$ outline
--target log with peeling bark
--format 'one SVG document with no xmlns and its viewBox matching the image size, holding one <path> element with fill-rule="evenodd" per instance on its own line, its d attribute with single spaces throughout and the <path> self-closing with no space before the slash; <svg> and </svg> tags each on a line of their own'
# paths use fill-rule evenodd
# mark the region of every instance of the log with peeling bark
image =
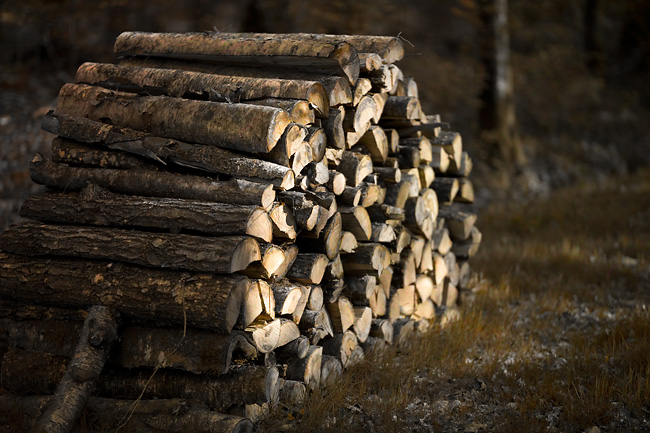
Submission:
<svg viewBox="0 0 650 433">
<path fill-rule="evenodd" d="M 290 380 L 302 381 L 310 390 L 314 390 L 318 388 L 320 384 L 322 355 L 323 353 L 323 347 L 319 346 L 310 346 L 307 355 L 301 359 L 300 358 L 291 360 L 287 366 L 286 371 L 286 377 Z"/>
<path fill-rule="evenodd" d="M 44 431 L 58 433 L 63 433 L 71 431 L 87 403 L 89 398 L 102 371 L 112 345 L 118 337 L 118 315 L 109 308 L 102 306 L 94 306 L 89 309 L 87 317 L 83 324 L 74 355 L 63 376 L 53 396 L 45 407 L 36 424 L 35 431 Z"/>
<path fill-rule="evenodd" d="M 269 215 L 261 207 L 249 205 L 237 205 L 182 199 L 129 196 L 117 194 L 91 184 L 79 193 L 48 192 L 30 197 L 26 200 L 21 208 L 21 216 L 45 222 L 121 227 L 138 227 L 168 230 L 172 232 L 187 231 L 195 231 L 215 235 L 249 235 L 263 241 L 270 242 L 273 236 Z"/>
<path fill-rule="evenodd" d="M 188 325 L 213 330 L 220 333 L 228 333 L 232 330 L 239 315 L 244 295 L 251 281 L 244 277 L 183 272 L 161 269 L 153 269 L 117 262 L 86 261 L 75 259 L 54 258 L 42 259 L 4 253 L 0 253 L 0 293 L 3 297 L 30 302 L 37 299 L 46 304 L 75 308 L 83 308 L 96 304 L 101 304 L 117 309 L 122 315 L 154 321 Z"/>
<path fill-rule="evenodd" d="M 381 274 L 384 268 L 390 265 L 390 254 L 388 248 L 381 244 L 373 243 L 360 243 L 354 253 L 343 255 L 342 260 L 346 274 L 355 275 L 362 275 L 367 274 L 376 276 Z"/>
<path fill-rule="evenodd" d="M 75 82 L 106 87 L 125 91 L 148 92 L 181 98 L 202 99 L 224 102 L 260 101 L 269 98 L 281 98 L 287 100 L 304 100 L 316 108 L 321 115 L 326 117 L 329 110 L 328 96 L 323 86 L 317 82 L 276 79 L 266 79 L 246 77 L 237 77 L 173 69 L 149 68 L 142 68 L 109 64 L 85 63 L 76 71 Z"/>
<path fill-rule="evenodd" d="M 351 84 L 355 84 L 359 76 L 359 60 L 357 50 L 343 39 L 324 39 L 318 35 L 301 34 L 227 33 L 216 32 L 206 33 L 187 33 L 181 34 L 161 33 L 125 32 L 118 36 L 115 43 L 115 53 L 122 56 L 163 57 L 190 60 L 208 61 L 215 63 L 242 65 L 265 65 L 284 66 L 296 69 L 305 69 L 313 72 L 336 73 L 346 77 Z"/>
<path fill-rule="evenodd" d="M 326 255 L 310 253 L 299 253 L 298 256 L 287 274 L 287 278 L 291 280 L 307 284 L 319 284 L 321 281 L 325 272 L 326 267 L 329 261 Z"/>
<path fill-rule="evenodd" d="M 53 139 L 51 148 L 53 161 L 59 163 L 63 163 L 75 166 L 127 169 L 137 168 L 157 170 L 158 166 L 135 155 L 119 150 L 104 149 L 96 146 L 90 145 L 59 137 Z"/>
<path fill-rule="evenodd" d="M 289 114 L 282 110 L 272 107 L 244 104 L 234 104 L 180 99 L 163 96 L 142 96 L 80 84 L 65 84 L 60 90 L 56 112 L 118 125 L 151 133 L 158 136 L 228 148 L 253 153 L 267 153 L 275 146 L 291 120 Z M 241 124 L 246 124 L 248 128 L 242 129 Z M 195 122 L 198 117 L 202 122 Z"/>
<path fill-rule="evenodd" d="M 148 170 L 120 170 L 70 167 L 66 165 L 54 163 L 37 154 L 30 164 L 30 173 L 33 181 L 51 188 L 77 192 L 92 183 L 116 193 L 145 196 L 190 199 L 235 204 L 256 205 L 268 209 L 276 197 L 272 186 L 240 179 L 232 179 L 228 181 L 216 181 L 200 176 L 184 175 Z"/>
<path fill-rule="evenodd" d="M 241 417 L 210 411 L 206 406 L 187 399 L 122 400 L 97 397 L 90 397 L 85 409 L 85 419 L 96 429 L 106 431 L 119 429 L 144 433 L 152 433 L 171 430 L 178 431 L 191 431 L 197 433 L 210 433 L 216 431 L 232 433 L 252 433 L 253 426 L 250 420 Z M 24 418 L 23 423 L 27 431 L 34 428 L 34 421 L 42 414 L 43 409 L 53 397 L 47 396 L 17 396 L 10 394 L 0 396 L 0 413 L 17 413 Z"/>
<path fill-rule="evenodd" d="M 124 261 L 144 266 L 218 273 L 231 273 L 243 270 L 251 263 L 261 259 L 259 243 L 251 237 L 241 236 L 208 237 L 178 234 L 140 232 L 129 230 L 98 227 L 70 226 L 55 226 L 28 221 L 11 227 L 0 236 L 0 247 L 6 251 L 21 254 L 38 256 L 49 255 L 82 257 L 92 259 L 100 259 Z"/>
<path fill-rule="evenodd" d="M 322 342 L 323 350 L 323 354 L 336 357 L 341 363 L 344 368 L 348 367 L 352 359 L 354 350 L 358 347 L 358 341 L 356 336 L 353 331 L 349 330 L 344 332 L 335 334 L 334 336 L 323 340 Z"/>
<path fill-rule="evenodd" d="M 123 128 L 80 117 L 69 116 L 65 114 L 49 113 L 44 120 L 43 128 L 48 131 L 78 141 L 95 144 L 145 157 L 153 161 L 173 164 L 211 173 L 272 181 L 283 189 L 290 189 L 294 187 L 295 176 L 288 167 L 261 160 L 245 155 L 236 153 L 213 146 L 182 142 L 177 140 L 161 138 L 127 128 Z M 302 131 L 298 125 L 291 124 L 286 130 L 280 141 L 286 140 L 285 136 L 292 136 L 288 139 L 302 142 L 304 135 L 293 137 Z M 112 167 L 103 163 L 101 159 L 99 166 Z"/>
</svg>

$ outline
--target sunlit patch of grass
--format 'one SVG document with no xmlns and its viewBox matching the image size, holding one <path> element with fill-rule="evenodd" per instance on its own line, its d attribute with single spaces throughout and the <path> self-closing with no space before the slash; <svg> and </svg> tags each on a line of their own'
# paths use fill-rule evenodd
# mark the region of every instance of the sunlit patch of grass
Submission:
<svg viewBox="0 0 650 433">
<path fill-rule="evenodd" d="M 463 432 L 470 419 L 485 425 L 488 431 L 581 431 L 595 425 L 607 426 L 618 419 L 617 411 L 629 411 L 638 419 L 648 418 L 646 412 L 650 407 L 650 208 L 650 171 L 600 185 L 581 185 L 557 193 L 545 200 L 521 206 L 502 206 L 480 215 L 478 225 L 485 235 L 481 252 L 471 261 L 477 276 L 473 302 L 461 304 L 461 320 L 444 326 L 434 325 L 426 335 L 414 337 L 410 348 L 402 350 L 392 347 L 349 370 L 334 388 L 316 392 L 297 409 L 277 411 L 263 426 L 264 431 L 276 431 L 278 426 L 295 431 L 427 431 L 450 428 Z M 287 423 L 287 413 L 294 418 Z"/>
</svg>

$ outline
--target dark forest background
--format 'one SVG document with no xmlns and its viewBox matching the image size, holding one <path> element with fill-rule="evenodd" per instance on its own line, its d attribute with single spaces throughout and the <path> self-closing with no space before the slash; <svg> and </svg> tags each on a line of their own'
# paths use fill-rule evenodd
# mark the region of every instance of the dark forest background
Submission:
<svg viewBox="0 0 650 433">
<path fill-rule="evenodd" d="M 23 121 L 36 121 L 54 102 L 60 85 L 73 79 L 76 68 L 85 61 L 113 62 L 112 46 L 116 35 L 126 30 L 183 32 L 190 31 L 225 31 L 296 32 L 399 35 L 405 39 L 407 56 L 398 65 L 417 82 L 426 114 L 438 114 L 463 134 L 464 142 L 476 164 L 475 183 L 482 185 L 482 199 L 519 191 L 541 192 L 580 179 L 602 178 L 613 173 L 623 173 L 650 162 L 650 2 L 642 0 L 510 0 L 508 21 L 517 129 L 526 164 L 517 164 L 497 154 L 492 146 L 486 145 L 479 118 L 482 103 L 480 96 L 487 73 L 481 55 L 485 38 L 485 20 L 480 16 L 486 0 L 361 0 L 353 1 L 205 0 L 96 0 L 5 0 L 0 3 L 0 129 L 21 132 Z M 7 163 L 8 155 L 4 144 L 1 169 L 17 171 L 17 185 L 28 181 L 25 170 Z M 1 137 L 21 148 L 10 152 L 33 154 L 34 146 L 6 133 Z M 0 188 L 0 196 L 9 194 L 13 183 L 5 181 Z"/>
</svg>

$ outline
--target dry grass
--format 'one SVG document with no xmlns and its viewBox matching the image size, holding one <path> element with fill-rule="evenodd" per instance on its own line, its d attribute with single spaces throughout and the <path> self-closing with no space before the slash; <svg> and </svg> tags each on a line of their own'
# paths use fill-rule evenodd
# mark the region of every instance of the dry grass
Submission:
<svg viewBox="0 0 650 433">
<path fill-rule="evenodd" d="M 260 428 L 264 431 L 407 431 L 582 431 L 596 424 L 604 431 L 647 431 L 650 427 L 650 223 L 650 170 L 632 176 L 619 178 L 597 185 L 581 185 L 557 192 L 546 200 L 491 209 L 478 219 L 485 236 L 482 250 L 473 262 L 480 275 L 476 288 L 462 307 L 462 320 L 442 328 L 436 325 L 427 335 L 415 338 L 409 349 L 392 348 L 349 370 L 335 388 L 314 393 L 300 408 L 279 408 Z"/>
</svg>

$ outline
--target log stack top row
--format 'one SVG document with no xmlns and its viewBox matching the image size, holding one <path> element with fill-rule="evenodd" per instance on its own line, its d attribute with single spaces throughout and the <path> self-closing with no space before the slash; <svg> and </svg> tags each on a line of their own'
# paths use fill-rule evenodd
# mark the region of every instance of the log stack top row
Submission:
<svg viewBox="0 0 650 433">
<path fill-rule="evenodd" d="M 171 431 L 178 428 L 205 431 L 248 431 L 254 419 L 279 402 L 298 402 L 310 389 L 333 384 L 343 369 L 387 344 L 407 344 L 413 330 L 425 331 L 433 321 L 454 318 L 460 290 L 470 282 L 469 258 L 476 253 L 481 239 L 472 205 L 471 160 L 463 149 L 461 137 L 437 117 L 424 114 L 418 98 L 417 84 L 394 65 L 405 53 L 399 37 L 298 34 L 221 33 L 215 32 L 180 34 L 127 32 L 116 39 L 117 64 L 84 63 L 78 70 L 74 82 L 62 86 L 56 109 L 45 117 L 42 128 L 54 134 L 51 159 L 37 154 L 31 165 L 31 178 L 49 189 L 27 200 L 20 211 L 26 219 L 0 235 L 0 373 L 6 393 L 0 396 L 0 407 L 25 415 L 23 427 L 47 430 L 55 421 L 74 426 L 82 410 L 101 428 L 121 428 L 125 419 L 134 431 Z M 117 332 L 106 344 L 94 344 L 92 326 L 100 322 Z M 84 387 L 77 386 L 79 368 L 94 372 L 83 375 Z M 75 400 L 74 410 L 61 402 Z"/>
</svg>

